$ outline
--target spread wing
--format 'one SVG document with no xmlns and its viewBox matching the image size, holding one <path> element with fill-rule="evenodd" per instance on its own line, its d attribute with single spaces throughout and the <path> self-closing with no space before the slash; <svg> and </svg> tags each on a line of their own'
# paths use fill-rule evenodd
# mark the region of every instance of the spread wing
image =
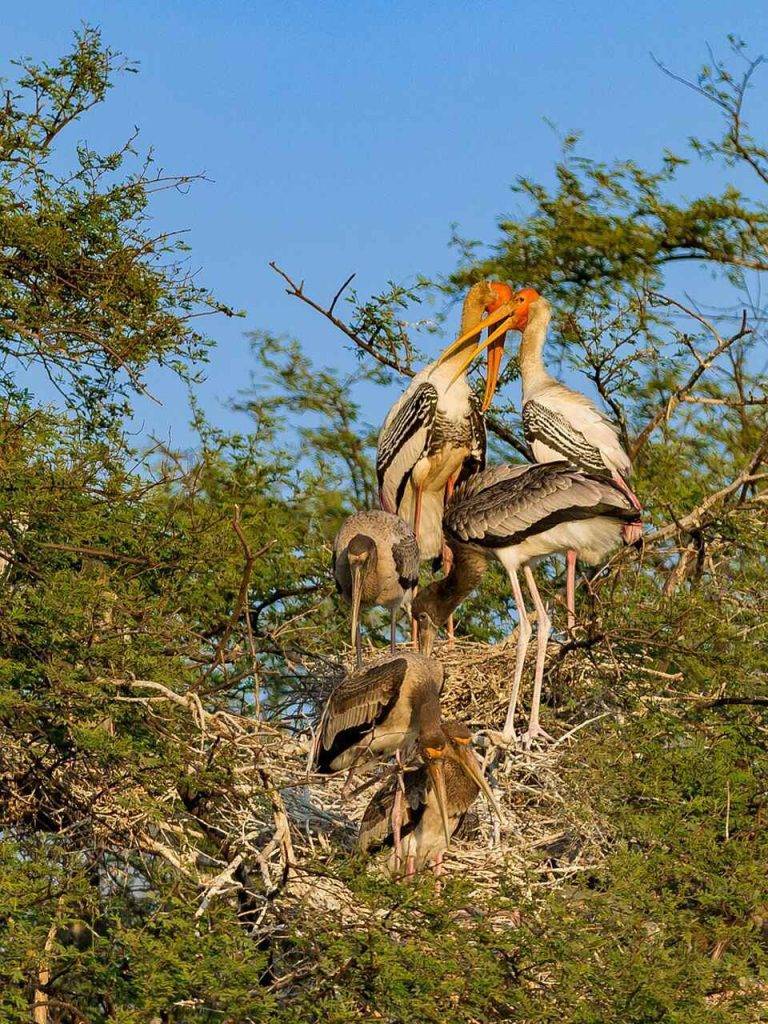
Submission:
<svg viewBox="0 0 768 1024">
<path fill-rule="evenodd" d="M 341 752 L 355 743 L 385 717 L 398 696 L 408 668 L 408 661 L 404 658 L 395 658 L 372 665 L 349 675 L 334 689 L 327 702 L 319 725 L 319 748 L 316 755 L 316 760 L 319 767 L 327 766 Z"/>
<path fill-rule="evenodd" d="M 631 462 L 620 441 L 618 429 L 587 397 L 553 381 L 524 404 L 522 414 L 525 437 L 529 444 L 538 440 L 578 467 L 587 471 L 602 473 L 616 471 L 625 478 L 631 471 Z"/>
<path fill-rule="evenodd" d="M 414 467 L 428 450 L 435 419 L 439 393 L 433 385 L 427 382 L 414 382 L 390 411 L 381 430 L 377 447 L 377 477 L 382 507 L 391 512 L 397 511 Z"/>
<path fill-rule="evenodd" d="M 637 514 L 627 497 L 611 482 L 576 471 L 565 462 L 495 467 L 473 477 L 456 492 L 446 512 L 444 524 L 447 533 L 462 542 L 488 547 L 505 547 L 552 528 L 561 522 L 607 515 L 631 522 Z"/>
</svg>

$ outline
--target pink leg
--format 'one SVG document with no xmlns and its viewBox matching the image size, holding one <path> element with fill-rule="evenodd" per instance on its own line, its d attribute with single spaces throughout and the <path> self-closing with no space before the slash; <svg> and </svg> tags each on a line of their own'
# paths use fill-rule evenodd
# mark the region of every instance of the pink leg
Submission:
<svg viewBox="0 0 768 1024">
<path fill-rule="evenodd" d="M 567 553 L 566 597 L 567 613 L 567 625 L 569 632 L 575 628 L 576 621 L 575 616 L 575 581 L 577 554 L 575 550 L 569 549 Z"/>
<path fill-rule="evenodd" d="M 441 851 L 435 854 L 433 859 L 434 869 L 433 867 L 434 874 L 436 878 L 441 876 L 443 872 L 443 852 Z"/>
<path fill-rule="evenodd" d="M 640 514 L 636 520 L 625 524 L 622 529 L 622 537 L 627 545 L 635 544 L 642 536 L 643 529 Z M 627 497 L 634 508 L 638 510 L 639 514 L 642 510 L 642 505 L 637 497 L 619 473 L 614 471 L 612 475 L 613 481 Z"/>
<path fill-rule="evenodd" d="M 405 875 L 405 879 L 412 879 L 415 875 L 415 856 L 409 856 L 406 858 Z"/>
<path fill-rule="evenodd" d="M 450 547 L 444 543 L 442 553 L 442 567 L 444 575 L 447 576 L 451 571 L 453 564 L 453 553 Z M 447 620 L 446 628 L 449 647 L 453 647 L 455 638 L 454 631 L 454 621 L 452 613 Z"/>
<path fill-rule="evenodd" d="M 508 745 L 515 740 L 514 723 L 514 716 L 522 677 L 526 653 L 532 629 L 529 623 L 521 589 L 516 571 L 510 570 L 509 575 L 519 620 L 515 668 L 511 695 L 501 740 Z"/>
<path fill-rule="evenodd" d="M 402 861 L 402 829 L 403 807 L 403 796 L 404 786 L 402 772 L 402 764 L 399 749 L 396 754 L 397 767 L 398 773 L 392 815 L 393 839 L 396 871 L 399 872 Z"/>
<path fill-rule="evenodd" d="M 443 544 L 442 565 L 444 574 L 448 575 L 451 570 L 453 562 L 453 553 L 447 544 Z M 448 480 L 446 484 L 444 496 L 444 508 L 448 504 L 454 491 L 456 475 L 452 475 Z M 455 638 L 453 613 L 451 613 L 447 621 L 446 628 L 449 647 L 453 647 Z"/>
<path fill-rule="evenodd" d="M 423 487 L 419 486 L 416 492 L 416 498 L 414 516 L 413 529 L 417 539 L 419 538 L 419 533 Z M 412 619 L 412 644 L 415 650 L 418 650 L 418 625 L 417 620 Z M 413 596 L 415 597 L 418 589 L 414 587 Z"/>
<path fill-rule="evenodd" d="M 524 572 L 526 580 L 537 614 L 537 651 L 535 673 L 529 727 L 523 738 L 524 745 L 529 748 L 533 740 L 542 737 L 546 739 L 552 739 L 541 727 L 539 721 L 540 702 L 548 639 L 551 629 L 551 621 L 537 587 L 533 573 L 529 566 L 525 566 Z"/>
</svg>

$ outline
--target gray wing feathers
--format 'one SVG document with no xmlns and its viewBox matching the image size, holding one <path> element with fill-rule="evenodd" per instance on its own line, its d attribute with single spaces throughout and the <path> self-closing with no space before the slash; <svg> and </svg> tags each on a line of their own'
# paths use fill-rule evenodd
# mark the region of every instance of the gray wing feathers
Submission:
<svg viewBox="0 0 768 1024">
<path fill-rule="evenodd" d="M 390 703 L 401 687 L 408 668 L 408 661 L 403 657 L 366 668 L 349 676 L 339 684 L 330 696 L 323 714 L 320 730 L 323 747 L 329 750 L 339 732 L 358 726 L 374 725 L 381 709 Z"/>
<path fill-rule="evenodd" d="M 455 497 L 446 513 L 445 524 L 449 531 L 465 542 L 478 541 L 487 536 L 512 536 L 526 532 L 532 527 L 558 513 L 579 508 L 587 509 L 594 508 L 596 516 L 608 506 L 622 513 L 632 508 L 630 502 L 616 487 L 606 481 L 584 475 L 570 468 L 566 462 L 514 467 L 496 467 L 473 478 Z"/>
</svg>

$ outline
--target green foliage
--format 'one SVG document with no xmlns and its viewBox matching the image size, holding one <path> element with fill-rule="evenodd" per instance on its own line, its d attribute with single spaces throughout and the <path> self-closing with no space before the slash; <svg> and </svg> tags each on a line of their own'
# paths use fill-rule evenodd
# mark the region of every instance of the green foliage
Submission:
<svg viewBox="0 0 768 1024">
<path fill-rule="evenodd" d="M 382 882 L 340 842 L 297 855 L 285 826 L 286 804 L 304 793 L 302 736 L 342 665 L 348 627 L 328 571 L 331 539 L 347 512 L 373 503 L 375 426 L 365 414 L 365 397 L 420 361 L 404 318 L 427 288 L 389 285 L 370 300 L 349 294 L 350 323 L 317 304 L 361 355 L 353 374 L 310 365 L 299 342 L 264 333 L 253 336 L 254 380 L 234 401 L 253 418 L 249 433 L 229 437 L 192 407 L 199 442 L 194 453 L 132 450 L 122 434 L 123 415 L 149 364 L 168 361 L 193 377 L 210 342 L 189 327 L 191 316 L 221 307 L 187 275 L 175 234 L 148 231 L 150 194 L 168 184 L 145 162 L 135 171 L 133 144 L 106 156 L 79 148 L 71 171 L 57 174 L 59 135 L 105 97 L 115 74 L 134 69 L 85 28 L 68 56 L 48 67 L 25 61 L 0 116 L 0 341 L 4 359 L 0 458 L 0 1019 L 29 1021 L 33 1002 L 50 1024 L 180 1022 L 524 1022 L 709 1024 L 764 1020 L 768 975 L 766 640 L 766 400 L 757 353 L 762 339 L 666 294 L 665 267 L 685 259 L 728 273 L 737 296 L 747 267 L 765 270 L 766 207 L 725 181 L 716 194 L 683 201 L 675 191 L 685 160 L 665 152 L 652 172 L 628 161 L 600 165 L 580 155 L 569 139 L 552 188 L 520 180 L 528 208 L 519 219 L 506 218 L 488 260 L 469 245 L 448 292 L 488 272 L 545 289 L 560 313 L 551 358 L 590 378 L 637 451 L 637 484 L 649 520 L 644 552 L 619 559 L 580 591 L 582 631 L 549 657 L 546 716 L 556 725 L 603 714 L 598 726 L 582 731 L 562 760 L 562 799 L 553 815 L 602 823 L 601 853 L 559 885 L 500 869 L 490 888 L 471 877 L 403 886 Z M 688 158 L 744 168 L 764 182 L 767 154 L 746 128 L 743 101 L 757 63 L 747 61 L 741 74 L 714 60 L 694 83 L 725 121 L 725 134 L 710 142 L 693 141 Z M 494 570 L 460 613 L 459 634 L 496 640 L 510 629 L 508 586 Z M 30 359 L 62 389 L 65 411 L 52 410 L 24 391 L 20 365 Z M 505 396 L 495 411 L 495 457 L 509 457 L 518 422 Z M 354 923 L 310 898 L 336 886 L 360 909 Z M 365 623 L 374 645 L 384 644 L 386 623 L 374 610 Z M 542 569 L 544 590 L 553 605 L 561 583 L 555 569 Z M 518 373 L 513 352 L 503 383 Z"/>
</svg>

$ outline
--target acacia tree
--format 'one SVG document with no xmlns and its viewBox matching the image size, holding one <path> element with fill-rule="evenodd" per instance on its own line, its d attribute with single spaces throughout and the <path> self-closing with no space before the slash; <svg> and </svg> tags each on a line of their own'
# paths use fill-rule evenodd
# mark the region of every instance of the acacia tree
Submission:
<svg viewBox="0 0 768 1024">
<path fill-rule="evenodd" d="M 482 892 L 468 872 L 438 895 L 428 879 L 407 890 L 378 881 L 349 853 L 345 825 L 333 831 L 303 773 L 305 727 L 343 667 L 346 628 L 328 574 L 329 542 L 343 514 L 373 500 L 373 432 L 363 425 L 354 389 L 403 381 L 423 357 L 402 324 L 404 310 L 431 290 L 390 285 L 369 300 L 343 290 L 322 304 L 287 276 L 288 291 L 330 318 L 361 359 L 351 380 L 332 368 L 302 369 L 296 346 L 263 333 L 254 339 L 255 384 L 235 400 L 254 420 L 249 436 L 226 436 L 193 410 L 201 443 L 194 454 L 131 451 L 120 433 L 121 416 L 150 361 L 170 361 L 192 375 L 208 342 L 189 325 L 191 316 L 221 307 L 189 279 L 173 234 L 152 235 L 147 218 L 153 189 L 180 184 L 126 170 L 132 149 L 105 158 L 80 150 L 69 178 L 50 170 L 60 132 L 105 96 L 114 75 L 131 67 L 85 29 L 70 55 L 49 68 L 25 64 L 5 106 L 2 173 L 2 319 L 6 398 L 0 436 L 0 519 L 4 565 L 0 633 L 0 1009 L 10 1022 L 151 1021 L 442 1021 L 758 1021 L 766 985 L 766 773 L 765 516 L 766 399 L 760 378 L 760 311 L 739 295 L 768 241 L 762 204 L 730 188 L 689 202 L 670 199 L 682 158 L 666 156 L 653 174 L 626 162 L 601 168 L 568 146 L 554 190 L 519 182 L 530 206 L 518 219 L 506 218 L 488 259 L 466 244 L 456 274 L 438 287 L 453 296 L 482 273 L 535 284 L 552 297 L 559 315 L 551 352 L 591 378 L 634 445 L 649 524 L 644 554 L 624 556 L 593 581 L 580 609 L 584 632 L 551 653 L 546 690 L 553 731 L 578 727 L 588 712 L 600 718 L 556 763 L 564 785 L 551 818 L 568 812 L 559 842 L 579 852 L 578 831 L 594 816 L 603 838 L 562 883 L 538 889 L 499 860 Z M 689 159 L 745 163 L 761 183 L 767 157 L 745 128 L 744 97 L 757 65 L 748 61 L 743 78 L 715 62 L 696 84 L 729 121 L 719 142 L 694 143 Z M 697 260 L 730 276 L 737 313 L 732 323 L 669 291 L 663 269 L 676 259 Z M 503 580 L 491 573 L 459 626 L 473 638 L 499 637 L 507 610 Z M 30 359 L 62 389 L 65 411 L 50 410 L 22 391 L 15 367 Z M 511 401 L 491 420 L 495 458 L 526 455 Z M 512 760 L 503 800 L 509 808 L 542 785 L 535 761 Z M 496 725 L 492 703 L 467 707 L 474 724 Z M 559 582 L 552 576 L 543 587 L 555 601 Z"/>
</svg>

